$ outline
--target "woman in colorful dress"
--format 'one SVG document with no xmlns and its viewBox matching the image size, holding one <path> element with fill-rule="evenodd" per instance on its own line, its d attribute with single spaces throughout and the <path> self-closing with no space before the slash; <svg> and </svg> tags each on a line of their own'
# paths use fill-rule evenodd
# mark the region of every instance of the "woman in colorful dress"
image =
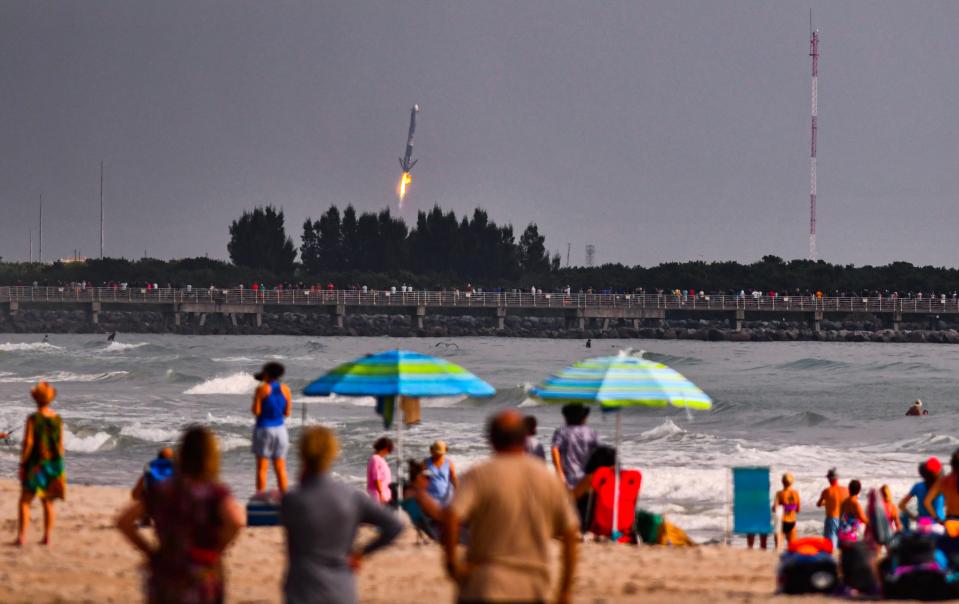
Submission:
<svg viewBox="0 0 959 604">
<path fill-rule="evenodd" d="M 21 496 L 19 501 L 18 534 L 15 545 L 24 546 L 30 519 L 30 507 L 35 496 L 40 498 L 44 513 L 44 531 L 41 543 L 49 546 L 55 516 L 53 503 L 55 499 L 64 499 L 66 489 L 66 478 L 64 462 L 63 433 L 62 419 L 50 407 L 56 396 L 56 389 L 46 382 L 39 382 L 30 392 L 36 403 L 38 411 L 27 418 L 20 461 L 19 474 L 21 485 Z"/>
<path fill-rule="evenodd" d="M 222 557 L 225 550 L 238 534 L 244 524 L 243 513 L 226 486 L 218 481 L 219 455 L 214 435 L 204 427 L 192 427 L 187 430 L 182 438 L 174 476 L 150 490 L 145 500 L 135 502 L 123 512 L 118 520 L 118 528 L 131 543 L 147 556 L 149 568 L 146 590 L 149 603 L 186 602 L 197 604 L 210 604 L 224 602 L 225 590 Z M 141 536 L 136 523 L 147 513 L 153 519 L 157 538 L 155 545 Z"/>
</svg>

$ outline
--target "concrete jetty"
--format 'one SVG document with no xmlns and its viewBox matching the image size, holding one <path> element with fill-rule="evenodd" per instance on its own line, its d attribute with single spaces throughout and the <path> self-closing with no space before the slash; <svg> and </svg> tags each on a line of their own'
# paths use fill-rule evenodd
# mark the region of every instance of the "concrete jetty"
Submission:
<svg viewBox="0 0 959 604">
<path fill-rule="evenodd" d="M 277 312 L 328 313 L 340 328 L 348 314 L 401 314 L 410 316 L 412 325 L 422 330 L 426 314 L 489 317 L 501 331 L 508 316 L 564 318 L 567 329 L 606 329 L 622 326 L 637 328 L 662 325 L 667 319 L 697 318 L 726 320 L 739 332 L 745 321 L 786 320 L 804 323 L 818 333 L 823 320 L 866 314 L 879 318 L 897 332 L 904 320 L 923 322 L 959 315 L 959 300 L 943 297 L 904 298 L 868 297 L 761 296 L 646 294 L 615 294 L 425 291 L 367 291 L 351 290 L 175 288 L 90 287 L 68 286 L 38 287 L 0 286 L 0 311 L 14 321 L 21 310 L 84 310 L 91 324 L 98 324 L 101 311 L 158 312 L 178 327 L 185 319 L 202 326 L 210 315 L 222 315 L 235 325 L 240 321 L 262 326 L 264 314 Z"/>
</svg>

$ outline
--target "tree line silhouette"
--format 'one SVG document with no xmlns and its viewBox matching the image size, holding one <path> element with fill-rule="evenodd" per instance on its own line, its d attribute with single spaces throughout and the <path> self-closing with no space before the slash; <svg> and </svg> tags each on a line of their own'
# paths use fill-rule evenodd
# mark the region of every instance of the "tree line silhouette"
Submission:
<svg viewBox="0 0 959 604">
<path fill-rule="evenodd" d="M 245 212 L 229 226 L 229 262 L 204 257 L 169 260 L 106 258 L 77 263 L 0 263 L 0 285 L 50 285 L 84 281 L 95 284 L 116 283 L 234 287 L 241 284 L 330 284 L 342 288 L 365 285 L 377 289 L 403 283 L 421 289 L 479 287 L 487 290 L 536 287 L 548 291 L 569 287 L 576 291 L 670 291 L 674 289 L 711 292 L 770 291 L 785 293 L 822 291 L 827 294 L 948 293 L 959 291 L 959 269 L 895 262 L 882 266 L 852 266 L 802 260 L 786 261 L 772 254 L 749 264 L 728 261 L 671 262 L 649 267 L 611 263 L 596 267 L 562 267 L 559 254 L 548 254 L 545 237 L 533 222 L 516 238 L 512 225 L 495 223 L 484 210 L 476 208 L 470 217 L 436 207 L 419 213 L 412 228 L 388 210 L 358 213 L 350 204 L 341 211 L 333 204 L 317 220 L 307 219 L 303 224 L 298 248 L 286 231 L 284 212 L 269 205 Z"/>
</svg>

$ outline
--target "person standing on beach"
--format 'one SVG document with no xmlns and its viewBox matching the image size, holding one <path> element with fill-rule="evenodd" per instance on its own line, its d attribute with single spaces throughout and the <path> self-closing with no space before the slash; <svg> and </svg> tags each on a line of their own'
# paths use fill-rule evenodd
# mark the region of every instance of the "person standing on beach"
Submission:
<svg viewBox="0 0 959 604">
<path fill-rule="evenodd" d="M 944 497 L 940 494 L 933 500 L 933 514 L 925 506 L 925 498 L 931 488 L 939 478 L 942 471 L 942 463 L 935 457 L 931 457 L 919 465 L 918 471 L 922 480 L 914 485 L 905 497 L 899 502 L 900 513 L 910 520 L 922 521 L 922 519 L 929 519 L 933 522 L 938 522 L 945 517 Z M 913 496 L 917 502 L 917 513 L 913 515 L 907 507 Z M 908 528 L 908 521 L 905 526 Z"/>
<path fill-rule="evenodd" d="M 950 461 L 951 472 L 947 475 L 939 477 L 927 493 L 924 500 L 924 507 L 930 515 L 937 515 L 935 500 L 942 494 L 944 501 L 944 515 L 938 516 L 938 521 L 944 523 L 948 520 L 959 519 L 959 479 L 959 448 L 952 455 Z"/>
<path fill-rule="evenodd" d="M 794 479 L 792 474 L 788 472 L 782 475 L 782 481 L 783 489 L 777 492 L 774 500 L 773 511 L 775 512 L 777 508 L 781 506 L 783 510 L 781 525 L 781 529 L 783 537 L 787 545 L 792 543 L 796 536 L 796 526 L 799 512 L 801 511 L 801 501 L 800 496 L 797 490 L 793 488 Z M 776 537 L 778 546 L 779 535 L 777 533 Z"/>
<path fill-rule="evenodd" d="M 381 437 L 373 443 L 374 453 L 367 462 L 367 493 L 373 500 L 385 505 L 392 500 L 391 484 L 392 480 L 391 470 L 385 458 L 393 452 L 394 448 L 393 441 L 387 437 Z"/>
<path fill-rule="evenodd" d="M 525 453 L 526 428 L 521 414 L 514 410 L 506 410 L 494 416 L 488 424 L 487 435 L 495 454 L 488 460 L 473 467 L 464 477 L 443 517 L 443 543 L 447 572 L 457 586 L 457 602 L 544 602 L 550 599 L 549 541 L 556 536 L 562 541 L 562 567 L 557 602 L 569 603 L 579 537 L 579 523 L 564 485 L 536 459 Z M 470 535 L 465 561 L 461 560 L 457 549 L 462 521 L 469 527 Z"/>
<path fill-rule="evenodd" d="M 334 604 L 351 604 L 357 601 L 355 574 L 363 559 L 375 551 L 392 543 L 404 528 L 395 514 L 370 500 L 360 492 L 331 478 L 328 471 L 341 449 L 333 431 L 325 427 L 311 427 L 304 432 L 299 448 L 302 471 L 300 486 L 283 497 L 280 514 L 286 534 L 288 561 L 284 592 L 287 604 L 311 604 L 315 602 Z M 379 529 L 378 537 L 358 549 L 353 549 L 360 524 L 371 524 Z"/>
<path fill-rule="evenodd" d="M 586 464 L 598 444 L 598 435 L 595 430 L 587 426 L 586 421 L 591 409 L 577 402 L 563 405 L 562 410 L 566 425 L 557 429 L 553 435 L 551 451 L 552 460 L 559 476 L 566 484 L 568 489 L 572 491 L 584 476 Z M 587 518 L 589 498 L 585 495 L 576 502 L 582 526 L 587 527 L 591 519 Z"/>
<path fill-rule="evenodd" d="M 426 492 L 442 506 L 447 505 L 451 499 L 455 490 L 458 486 L 458 481 L 454 465 L 447 457 L 447 444 L 441 440 L 437 440 L 430 447 L 430 457 L 424 460 L 429 478 Z"/>
<path fill-rule="evenodd" d="M 40 496 L 44 514 L 44 529 L 41 544 L 47 545 L 51 543 L 52 531 L 55 517 L 54 500 L 65 498 L 66 478 L 64 459 L 63 426 L 61 417 L 50 408 L 56 396 L 56 388 L 42 380 L 30 392 L 38 411 L 28 417 L 25 426 L 19 468 L 19 479 L 21 483 L 21 494 L 18 506 L 18 534 L 14 544 L 18 546 L 24 545 L 30 520 L 30 506 L 35 497 Z"/>
<path fill-rule="evenodd" d="M 860 529 L 868 525 L 869 521 L 859 501 L 858 496 L 861 491 L 861 484 L 859 480 L 851 480 L 848 489 L 848 497 L 841 503 L 840 510 L 839 528 L 837 535 L 840 543 L 851 543 L 858 542 L 860 537 Z"/>
<path fill-rule="evenodd" d="M 130 543 L 147 557 L 148 571 L 146 600 L 152 604 L 187 602 L 198 604 L 211 604 L 223 602 L 225 598 L 225 584 L 222 555 L 244 525 L 243 512 L 232 496 L 228 487 L 219 482 L 220 457 L 215 437 L 207 428 L 197 426 L 187 429 L 181 440 L 174 476 L 148 491 L 145 500 L 134 502 L 121 513 L 117 521 L 117 527 Z M 138 521 L 147 515 L 153 519 L 156 535 L 156 543 L 144 538 L 137 527 Z"/>
<path fill-rule="evenodd" d="M 545 462 L 546 459 L 545 450 L 537 435 L 538 422 L 536 416 L 528 415 L 523 418 L 527 431 L 527 437 L 525 445 L 526 452 L 539 458 Z"/>
<path fill-rule="evenodd" d="M 821 495 L 817 503 L 817 507 L 825 507 L 825 516 L 823 536 L 829 539 L 833 542 L 834 547 L 838 545 L 838 535 L 840 520 L 840 508 L 843 502 L 849 495 L 847 489 L 839 485 L 839 476 L 835 468 L 831 468 L 827 473 L 826 477 L 829 482 L 830 486 L 822 491 Z"/>
<path fill-rule="evenodd" d="M 256 419 L 252 448 L 253 452 L 256 457 L 256 493 L 264 493 L 267 486 L 269 464 L 271 460 L 276 474 L 278 487 L 281 492 L 286 492 L 288 487 L 286 456 L 289 445 L 289 439 L 285 424 L 285 418 L 290 416 L 292 411 L 292 399 L 290 389 L 279 381 L 285 371 L 283 365 L 275 362 L 265 363 L 260 372 L 255 374 L 254 378 L 261 382 L 255 393 L 251 411 Z"/>
</svg>

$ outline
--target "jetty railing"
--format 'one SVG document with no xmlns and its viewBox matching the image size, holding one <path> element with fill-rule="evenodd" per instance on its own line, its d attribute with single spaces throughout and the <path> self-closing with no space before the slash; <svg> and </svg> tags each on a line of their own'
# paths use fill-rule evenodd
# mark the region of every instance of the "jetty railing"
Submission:
<svg viewBox="0 0 959 604">
<path fill-rule="evenodd" d="M 699 311 L 725 311 L 732 310 L 782 312 L 813 312 L 914 313 L 918 314 L 959 313 L 959 299 L 948 297 L 850 297 L 719 295 L 629 294 L 545 292 L 541 293 L 517 292 L 411 291 L 302 289 L 198 288 L 91 287 L 74 286 L 2 286 L 0 290 L 0 302 L 87 302 L 149 304 L 206 303 L 276 306 L 307 306 L 312 305 L 377 306 L 559 308 L 574 309 L 597 308 L 634 308 Z"/>
</svg>

